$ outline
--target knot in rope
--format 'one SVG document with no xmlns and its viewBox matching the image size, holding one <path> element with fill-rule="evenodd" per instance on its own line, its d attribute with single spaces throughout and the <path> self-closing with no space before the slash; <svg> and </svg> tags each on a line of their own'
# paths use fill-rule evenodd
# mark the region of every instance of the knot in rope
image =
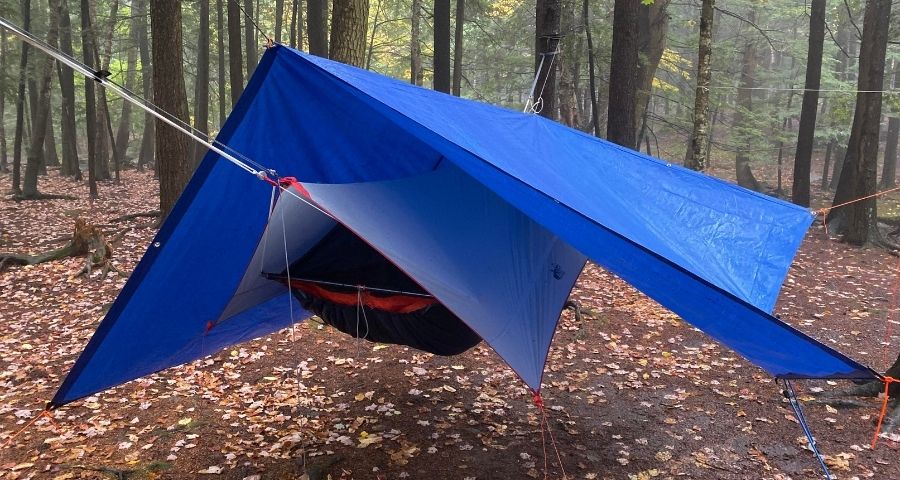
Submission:
<svg viewBox="0 0 900 480">
<path fill-rule="evenodd" d="M 544 404 L 541 393 L 538 391 L 534 390 L 533 392 L 532 390 L 532 399 L 535 406 L 542 410 L 544 410 Z"/>
</svg>

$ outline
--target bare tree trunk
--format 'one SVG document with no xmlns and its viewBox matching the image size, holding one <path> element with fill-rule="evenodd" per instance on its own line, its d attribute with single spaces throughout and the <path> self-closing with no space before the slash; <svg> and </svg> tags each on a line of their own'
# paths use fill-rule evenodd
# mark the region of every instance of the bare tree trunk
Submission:
<svg viewBox="0 0 900 480">
<path fill-rule="evenodd" d="M 44 159 L 41 168 L 41 175 L 47 175 L 46 167 L 52 166 L 56 167 L 60 165 L 60 161 L 57 150 L 56 143 L 56 138 L 53 119 L 53 111 L 52 107 L 53 103 L 52 87 L 53 79 L 51 75 L 51 83 L 48 101 L 51 106 L 48 115 L 47 124 L 48 122 L 43 151 Z"/>
<path fill-rule="evenodd" d="M 896 116 L 892 116 L 888 118 L 888 129 L 884 155 L 882 175 L 880 185 L 884 188 L 893 188 L 896 184 L 896 173 L 898 157 L 898 142 L 900 142 L 900 117 Z M 892 60 L 891 66 L 892 80 L 889 84 L 892 89 L 897 89 L 900 85 L 900 72 L 898 72 L 900 65 L 897 61 Z"/>
<path fill-rule="evenodd" d="M 877 178 L 877 159 L 882 102 L 882 93 L 891 6 L 891 0 L 869 0 L 866 5 L 862 41 L 860 49 L 857 102 L 845 159 L 833 203 L 835 205 L 875 194 Z M 844 241 L 857 245 L 881 240 L 877 228 L 877 204 L 875 198 L 869 198 L 830 211 L 826 221 L 833 225 L 836 232 L 843 235 Z"/>
<path fill-rule="evenodd" d="M 820 187 L 822 191 L 823 190 L 827 190 L 829 184 L 829 180 L 830 164 L 835 144 L 835 139 L 830 139 L 827 144 L 823 164 L 823 169 Z"/>
<path fill-rule="evenodd" d="M 738 107 L 734 117 L 734 125 L 743 126 L 749 121 L 749 115 L 752 111 L 752 93 L 755 86 L 755 77 L 757 60 L 754 40 L 747 40 L 742 57 L 742 66 L 739 85 L 739 89 L 737 93 L 737 103 Z M 743 147 L 735 156 L 736 179 L 740 186 L 758 191 L 760 187 L 758 182 L 752 172 L 750 165 L 750 159 Z M 749 22 L 755 22 L 755 11 L 751 10 L 748 14 Z"/>
<path fill-rule="evenodd" d="M 244 77 L 243 76 L 243 66 L 240 22 L 241 16 L 238 0 L 227 0 L 227 11 L 229 58 L 230 87 L 232 103 L 232 107 L 236 104 L 243 92 Z"/>
<path fill-rule="evenodd" d="M 363 68 L 365 62 L 367 25 L 369 4 L 367 0 L 333 0 L 333 15 L 331 26 L 329 57 L 334 60 Z"/>
<path fill-rule="evenodd" d="M 6 85 L 6 75 L 0 75 L 0 173 L 5 173 L 9 171 L 7 153 L 7 149 L 5 121 Z M 6 72 L 7 58 L 9 54 L 7 50 L 6 33 L 0 31 L 0 72 Z"/>
<path fill-rule="evenodd" d="M 578 89 L 578 79 L 580 75 L 581 32 L 580 23 L 576 19 L 576 10 L 580 10 L 580 5 L 577 0 L 563 0 L 561 9 L 560 22 L 562 31 L 569 32 L 565 41 L 560 46 L 562 51 L 558 60 L 560 73 L 558 82 L 559 114 L 559 122 L 574 128 L 579 128 L 581 122 L 577 95 Z"/>
<path fill-rule="evenodd" d="M 21 47 L 21 51 L 18 88 L 17 92 L 16 113 L 14 140 L 13 168 L 12 181 L 12 192 L 15 194 L 21 194 L 21 167 L 25 112 L 27 70 L 29 47 L 27 44 L 23 43 Z M 22 0 L 22 4 L 23 29 L 30 32 L 31 24 L 31 9 L 30 0 Z"/>
<path fill-rule="evenodd" d="M 37 69 L 32 65 L 30 77 L 27 81 L 27 88 L 28 92 L 27 105 L 29 114 L 26 118 L 26 130 L 29 149 L 31 136 L 34 132 L 33 126 L 37 118 L 38 113 L 39 83 L 35 73 Z M 42 143 L 39 150 L 35 153 L 41 160 L 41 164 L 43 164 L 43 156 L 44 146 Z M 29 150 L 25 154 L 27 157 L 33 153 Z M 35 65 L 39 64 L 35 61 Z"/>
<path fill-rule="evenodd" d="M 217 80 L 218 86 L 217 90 L 218 106 L 218 128 L 220 131 L 226 120 L 227 104 L 225 93 L 226 83 L 225 41 L 224 37 L 227 33 L 225 29 L 223 0 L 217 0 L 216 4 L 217 26 L 216 30 L 217 42 Z"/>
<path fill-rule="evenodd" d="M 209 0 L 199 0 L 199 26 L 197 52 L 197 76 L 195 84 L 194 109 L 195 128 L 204 134 L 209 132 L 209 94 L 210 30 L 209 19 L 210 13 Z M 195 166 L 199 164 L 208 149 L 199 143 L 194 143 L 194 151 Z"/>
<path fill-rule="evenodd" d="M 116 158 L 124 160 L 128 150 L 131 131 L 131 116 L 132 106 L 131 102 L 123 101 L 121 113 L 115 137 L 116 154 Z M 130 43 L 128 50 L 126 64 L 127 74 L 126 72 L 125 87 L 131 90 L 135 90 L 138 50 L 139 50 L 138 27 L 139 19 L 135 17 L 131 19 L 129 35 Z"/>
<path fill-rule="evenodd" d="M 885 145 L 882 175 L 880 184 L 882 188 L 893 188 L 896 184 L 896 174 L 898 146 L 898 136 L 900 136 L 900 118 L 896 117 L 889 117 L 888 122 L 887 140 Z"/>
<path fill-rule="evenodd" d="M 74 73 L 70 68 L 57 63 L 57 73 L 59 80 L 61 99 L 60 125 L 61 131 L 62 155 L 61 176 L 71 176 L 78 180 L 82 178 L 77 150 L 77 136 Z M 68 0 L 60 0 L 59 21 L 60 48 L 63 53 L 74 57 L 71 21 L 68 6 Z"/>
<path fill-rule="evenodd" d="M 421 86 L 424 79 L 424 74 L 422 64 L 420 21 L 422 7 L 421 0 L 412 0 L 411 17 L 411 32 L 410 55 L 411 66 L 410 75 L 410 83 Z"/>
<path fill-rule="evenodd" d="M 637 38 L 639 2 L 631 0 L 614 0 L 614 13 L 612 47 L 609 83 L 607 131 L 607 139 L 617 144 L 631 148 L 636 148 L 636 119 L 635 115 L 638 56 L 638 45 Z"/>
<path fill-rule="evenodd" d="M 646 130 L 646 111 L 651 97 L 653 81 L 660 61 L 666 46 L 666 37 L 668 29 L 669 16 L 667 10 L 669 0 L 655 0 L 651 5 L 642 5 L 639 10 L 638 23 L 638 64 L 635 119 L 641 119 L 641 129 L 635 144 L 639 145 Z"/>
<path fill-rule="evenodd" d="M 112 157 L 116 181 L 119 181 L 119 168 L 120 162 L 116 151 L 113 132 L 111 126 L 111 117 L 105 88 L 101 88 L 97 90 L 98 100 L 98 121 L 101 132 L 100 140 L 98 144 L 98 158 L 99 162 L 98 179 L 105 180 L 112 178 L 110 170 L 110 157 Z M 113 0 L 110 7 L 109 23 L 102 53 L 95 42 L 96 63 L 101 70 L 109 71 L 112 54 L 112 39 L 117 23 L 119 1 Z M 99 36 L 95 30 L 93 34 L 96 40 Z"/>
<path fill-rule="evenodd" d="M 291 7 L 291 17 L 289 31 L 289 44 L 293 47 L 298 47 L 297 38 L 297 28 L 298 12 L 300 11 L 299 6 L 300 2 L 297 0 L 293 0 Z"/>
<path fill-rule="evenodd" d="M 38 186 L 38 175 L 42 158 L 41 152 L 46 136 L 50 111 L 50 90 L 54 65 L 54 60 L 47 55 L 38 65 L 34 73 L 40 76 L 39 81 L 40 86 L 37 95 L 36 115 L 34 121 L 23 185 L 22 197 L 27 199 L 39 197 Z M 49 0 L 51 14 L 49 24 L 47 42 L 50 46 L 56 48 L 58 41 L 58 19 L 54 18 L 59 12 L 58 0 Z"/>
<path fill-rule="evenodd" d="M 533 100 L 538 106 L 539 115 L 554 120 L 558 118 L 558 105 L 557 82 L 558 52 L 561 35 L 560 28 L 561 0 L 537 0 L 536 5 L 535 40 L 535 69 L 537 80 Z"/>
<path fill-rule="evenodd" d="M 810 179 L 812 155 L 820 85 L 823 47 L 825 30 L 826 0 L 811 0 L 810 25 L 805 86 L 802 104 L 797 146 L 794 163 L 792 198 L 793 203 L 804 206 L 810 206 Z"/>
<path fill-rule="evenodd" d="M 185 122 L 189 122 L 186 89 L 184 81 L 182 51 L 183 47 L 181 2 L 173 0 L 155 0 L 150 3 L 151 28 L 154 38 L 152 51 L 153 61 L 153 87 L 155 103 L 163 110 Z M 191 151 L 189 139 L 171 126 L 160 124 L 156 131 L 156 155 L 159 166 L 160 190 L 160 205 L 161 219 L 166 217 L 189 179 L 191 168 L 190 155 Z"/>
<path fill-rule="evenodd" d="M 148 32 L 147 7 L 147 0 L 136 0 L 133 4 L 137 15 L 138 45 L 141 67 L 143 94 L 145 98 L 152 98 L 152 63 L 150 51 L 150 42 Z M 139 171 L 146 165 L 155 165 L 155 118 L 148 113 L 144 113 L 144 119 L 143 130 L 138 162 Z"/>
<path fill-rule="evenodd" d="M 98 198 L 97 179 L 97 144 L 99 136 L 97 123 L 95 81 L 84 81 L 85 91 L 86 126 L 88 159 L 88 178 L 90 198 Z M 80 5 L 81 9 L 80 16 L 81 22 L 82 52 L 85 65 L 90 69 L 97 69 L 94 57 L 95 46 L 92 31 L 89 0 L 81 0 Z"/>
<path fill-rule="evenodd" d="M 433 68 L 433 89 L 445 93 L 451 93 L 451 72 L 450 35 L 450 0 L 435 0 L 434 5 L 434 16 L 433 43 L 434 47 Z"/>
<path fill-rule="evenodd" d="M 322 57 L 328 57 L 329 50 L 328 39 L 328 5 L 327 0 L 307 0 L 307 28 L 309 48 L 309 52 L 314 55 Z"/>
<path fill-rule="evenodd" d="M 375 40 L 380 23 L 380 18 L 383 5 L 383 0 L 377 0 L 372 28 L 369 33 L 369 37 L 368 44 L 366 49 L 367 53 L 366 54 L 365 69 L 370 70 L 374 54 L 374 50 Z"/>
<path fill-rule="evenodd" d="M 284 0 L 275 0 L 275 42 L 280 43 L 282 42 L 283 16 L 284 16 Z"/>
<path fill-rule="evenodd" d="M 461 86 L 463 75 L 463 70 L 462 63 L 464 48 L 465 3 L 465 0 L 456 0 L 455 27 L 453 61 L 452 92 L 455 96 L 461 96 Z"/>
<path fill-rule="evenodd" d="M 246 16 L 244 26 L 244 35 L 246 55 L 247 76 L 248 80 L 252 75 L 258 63 L 256 32 L 253 23 L 254 15 L 253 0 L 244 0 L 244 13 Z"/>
<path fill-rule="evenodd" d="M 304 19 L 303 0 L 296 0 L 295 7 L 297 15 L 297 25 L 296 48 L 300 50 L 304 50 L 304 44 L 305 46 L 304 37 Z"/>
<path fill-rule="evenodd" d="M 591 122 L 594 135 L 600 138 L 601 134 L 601 129 L 599 117 L 599 109 L 597 95 L 595 56 L 590 19 L 589 0 L 583 0 L 582 9 L 582 13 L 587 45 L 587 49 L 589 70 L 589 81 Z"/>
<path fill-rule="evenodd" d="M 706 169 L 708 161 L 706 145 L 709 134 L 709 103 L 711 72 L 712 37 L 714 17 L 715 0 L 702 0 L 699 39 L 698 45 L 697 82 L 695 93 L 695 102 L 693 114 L 693 130 L 690 143 L 685 161 L 685 166 L 693 170 L 702 171 Z"/>
</svg>

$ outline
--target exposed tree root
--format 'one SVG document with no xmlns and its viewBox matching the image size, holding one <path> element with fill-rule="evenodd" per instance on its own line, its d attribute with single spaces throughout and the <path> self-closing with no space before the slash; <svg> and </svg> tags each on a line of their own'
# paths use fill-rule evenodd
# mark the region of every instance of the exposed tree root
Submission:
<svg viewBox="0 0 900 480">
<path fill-rule="evenodd" d="M 70 195 L 56 194 L 47 194 L 39 193 L 35 195 L 26 196 L 22 194 L 13 195 L 12 199 L 15 201 L 47 200 L 77 200 L 78 198 Z"/>
<path fill-rule="evenodd" d="M 831 403 L 827 400 L 836 399 L 844 399 L 848 397 L 877 397 L 883 390 L 883 383 L 880 381 L 874 381 L 859 385 L 855 385 L 845 388 L 835 390 L 819 392 L 812 395 L 824 403 Z"/>
<path fill-rule="evenodd" d="M 116 223 L 139 218 L 152 217 L 160 217 L 160 210 L 155 210 L 153 211 L 145 212 L 129 214 L 113 218 L 110 222 Z"/>
<path fill-rule="evenodd" d="M 893 432 L 900 423 L 900 403 L 900 399 L 893 399 L 888 403 L 888 407 L 882 427 L 881 432 L 885 434 L 889 434 Z"/>
<path fill-rule="evenodd" d="M 59 248 L 33 255 L 10 253 L 0 253 L 0 272 L 7 267 L 16 265 L 20 266 L 33 265 L 65 258 L 85 256 L 85 262 L 82 268 L 73 274 L 72 278 L 85 274 L 89 275 L 94 268 L 102 267 L 104 277 L 111 271 L 122 274 L 111 262 L 112 254 L 112 247 L 105 239 L 101 230 L 96 226 L 87 224 L 84 219 L 76 219 L 73 233 L 67 244 Z"/>
<path fill-rule="evenodd" d="M 880 380 L 876 380 L 840 389 L 815 393 L 818 402 L 836 406 L 861 406 L 862 401 L 858 403 L 851 397 L 878 397 L 884 392 L 885 386 L 884 382 Z M 889 402 L 881 432 L 885 434 L 891 434 L 900 424 L 900 383 L 894 383 L 889 386 Z M 900 354 L 897 359 L 885 373 L 885 377 L 900 378 Z"/>
<path fill-rule="evenodd" d="M 578 322 L 583 322 L 585 317 L 596 320 L 601 320 L 601 315 L 594 310 L 582 307 L 579 303 L 569 298 L 565 303 L 564 308 L 568 308 L 573 310 L 575 318 Z"/>
</svg>

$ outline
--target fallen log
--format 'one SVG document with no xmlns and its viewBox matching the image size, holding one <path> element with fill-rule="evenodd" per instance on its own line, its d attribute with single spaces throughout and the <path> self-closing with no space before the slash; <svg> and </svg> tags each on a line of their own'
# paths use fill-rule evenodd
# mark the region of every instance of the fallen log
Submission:
<svg viewBox="0 0 900 480">
<path fill-rule="evenodd" d="M 113 249 L 106 240 L 101 230 L 96 226 L 88 224 L 84 219 L 79 218 L 75 220 L 74 230 L 70 239 L 64 246 L 33 255 L 14 253 L 0 253 L 0 272 L 11 266 L 28 266 L 71 257 L 78 257 L 85 256 L 85 263 L 81 269 L 74 273 L 73 277 L 83 274 L 89 275 L 94 268 L 102 267 L 104 277 L 110 270 L 122 274 L 111 262 Z"/>
</svg>

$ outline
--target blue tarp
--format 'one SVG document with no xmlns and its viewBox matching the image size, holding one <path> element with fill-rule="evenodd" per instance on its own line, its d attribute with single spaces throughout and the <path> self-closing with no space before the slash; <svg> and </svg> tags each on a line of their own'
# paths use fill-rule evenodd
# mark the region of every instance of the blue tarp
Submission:
<svg viewBox="0 0 900 480">
<path fill-rule="evenodd" d="M 325 214 L 284 194 L 271 212 L 271 187 L 213 153 L 206 156 L 175 207 L 53 400 L 56 406 L 285 327 L 309 316 L 282 287 L 260 275 L 287 250 L 293 261 L 338 223 L 356 233 L 476 331 L 531 387 L 537 390 L 560 310 L 586 258 L 590 258 L 774 376 L 785 378 L 874 378 L 876 373 L 770 315 L 792 259 L 814 216 L 803 208 L 637 153 L 541 118 L 439 93 L 277 45 L 267 51 L 217 140 L 281 174 L 298 178 Z"/>
</svg>

